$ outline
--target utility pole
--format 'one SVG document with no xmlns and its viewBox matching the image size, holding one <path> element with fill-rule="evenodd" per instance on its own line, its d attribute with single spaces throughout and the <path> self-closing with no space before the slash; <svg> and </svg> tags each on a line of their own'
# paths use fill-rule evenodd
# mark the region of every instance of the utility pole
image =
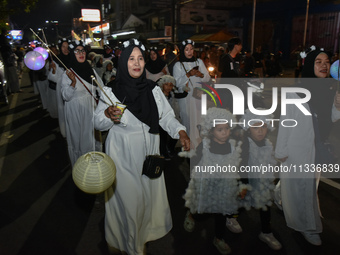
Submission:
<svg viewBox="0 0 340 255">
<path fill-rule="evenodd" d="M 303 43 L 303 49 L 305 49 L 306 45 L 306 39 L 307 29 L 308 21 L 309 5 L 309 0 L 307 0 L 307 5 L 306 9 L 305 22 L 304 32 Z"/>
<path fill-rule="evenodd" d="M 254 51 L 254 44 L 255 28 L 255 23 L 256 7 L 256 0 L 253 0 L 253 10 L 252 25 L 252 30 L 251 45 L 251 52 L 252 54 L 254 53 L 253 49 Z"/>
<path fill-rule="evenodd" d="M 180 16 L 179 18 L 180 12 L 180 7 L 187 4 L 192 2 L 196 0 L 189 0 L 180 2 L 177 0 L 173 0 L 173 4 L 172 5 L 174 9 L 173 20 L 173 41 L 175 44 L 178 40 L 178 28 L 180 21 Z"/>
</svg>

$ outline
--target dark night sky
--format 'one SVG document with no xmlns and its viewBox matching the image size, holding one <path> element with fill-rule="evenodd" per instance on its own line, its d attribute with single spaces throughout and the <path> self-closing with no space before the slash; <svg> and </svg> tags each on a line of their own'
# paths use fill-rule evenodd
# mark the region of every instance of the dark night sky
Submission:
<svg viewBox="0 0 340 255">
<path fill-rule="evenodd" d="M 51 21 L 59 21 L 58 27 L 59 35 L 65 37 L 70 35 L 72 17 L 76 17 L 76 18 L 81 16 L 81 8 L 91 8 L 100 9 L 100 0 L 70 0 L 70 2 L 65 2 L 65 0 L 39 0 L 36 6 L 30 13 L 26 13 L 22 11 L 18 14 L 10 16 L 10 20 L 13 26 L 13 29 L 23 30 L 24 33 L 22 43 L 27 44 L 31 39 L 32 31 L 31 33 L 30 28 L 37 32 L 37 29 L 42 27 L 46 24 L 46 20 Z M 46 34 L 48 41 L 56 41 L 55 36 L 49 36 L 49 34 Z M 15 4 L 20 0 L 12 0 L 10 4 Z"/>
<path fill-rule="evenodd" d="M 24 29 L 28 27 L 36 28 L 40 27 L 44 24 L 46 20 L 57 20 L 61 23 L 71 23 L 72 17 L 72 11 L 75 17 L 76 16 L 80 17 L 80 8 L 93 8 L 100 9 L 100 0 L 70 0 L 70 2 L 65 2 L 65 0 L 39 0 L 36 6 L 36 8 L 29 13 L 26 13 L 23 11 L 16 15 L 11 16 L 10 19 L 14 26 L 14 29 Z M 10 1 L 12 4 L 16 1 Z"/>
</svg>

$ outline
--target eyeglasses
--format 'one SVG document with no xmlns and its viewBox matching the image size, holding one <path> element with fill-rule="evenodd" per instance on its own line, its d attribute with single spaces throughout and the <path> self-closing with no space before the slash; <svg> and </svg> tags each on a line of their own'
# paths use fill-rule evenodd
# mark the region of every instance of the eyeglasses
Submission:
<svg viewBox="0 0 340 255">
<path fill-rule="evenodd" d="M 86 52 L 84 49 L 82 50 L 74 50 L 74 53 L 77 54 L 81 54 Z"/>
</svg>

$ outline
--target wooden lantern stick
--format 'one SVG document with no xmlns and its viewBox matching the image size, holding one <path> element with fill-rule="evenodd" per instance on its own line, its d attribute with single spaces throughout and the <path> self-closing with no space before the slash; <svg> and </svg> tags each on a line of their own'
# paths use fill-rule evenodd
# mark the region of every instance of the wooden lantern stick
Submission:
<svg viewBox="0 0 340 255">
<path fill-rule="evenodd" d="M 42 42 L 53 55 L 63 66 L 66 70 L 72 72 L 75 76 L 82 84 L 90 94 L 95 100 L 98 104 L 98 100 L 91 92 L 76 73 L 71 69 L 67 68 L 65 64 L 60 60 L 56 54 L 52 51 L 50 49 L 48 46 L 47 41 L 46 43 L 33 31 L 34 30 L 30 28 L 30 29 L 35 36 Z"/>
<path fill-rule="evenodd" d="M 100 89 L 109 100 L 111 103 L 113 107 L 115 105 L 110 98 L 106 93 L 102 87 L 99 83 L 92 74 L 91 77 L 93 79 Z"/>
<path fill-rule="evenodd" d="M 50 52 L 51 52 L 56 59 L 61 63 L 66 70 L 69 70 L 66 66 L 57 56 L 53 51 L 51 51 L 47 44 L 47 43 L 44 42 L 31 28 L 30 29 L 35 36 L 46 46 L 49 51 Z"/>
<path fill-rule="evenodd" d="M 43 36 L 45 41 L 45 45 L 49 45 L 48 44 L 44 31 L 44 29 L 42 29 Z M 51 54 L 51 59 L 53 62 L 53 58 Z M 50 48 L 49 50 L 48 48 L 49 52 L 51 52 Z"/>
</svg>

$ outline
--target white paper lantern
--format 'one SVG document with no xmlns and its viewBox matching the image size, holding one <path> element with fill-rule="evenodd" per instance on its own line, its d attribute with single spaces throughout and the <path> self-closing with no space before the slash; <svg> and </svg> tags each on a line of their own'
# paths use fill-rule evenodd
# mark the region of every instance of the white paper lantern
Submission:
<svg viewBox="0 0 340 255">
<path fill-rule="evenodd" d="M 78 158 L 73 168 L 72 175 L 74 181 L 77 187 L 83 191 L 87 193 L 93 194 L 97 194 L 103 192 L 109 188 L 113 183 L 115 179 L 116 175 L 116 167 L 113 161 L 109 156 L 104 153 L 93 151 L 85 154 Z"/>
</svg>

